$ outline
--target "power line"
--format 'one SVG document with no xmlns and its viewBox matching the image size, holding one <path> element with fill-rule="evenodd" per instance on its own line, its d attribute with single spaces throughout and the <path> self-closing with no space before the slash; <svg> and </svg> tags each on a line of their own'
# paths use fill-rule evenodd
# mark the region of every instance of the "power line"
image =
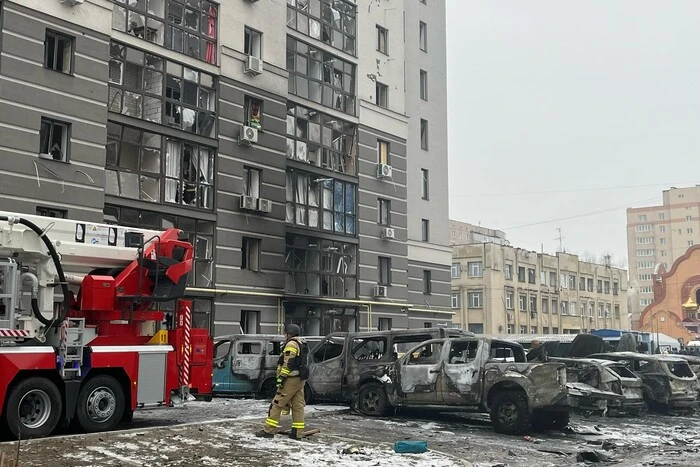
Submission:
<svg viewBox="0 0 700 467">
<path fill-rule="evenodd" d="M 621 209 L 627 209 L 630 204 L 646 203 L 657 199 L 656 197 L 649 199 L 627 204 L 626 205 L 610 208 L 603 210 L 580 214 L 554 219 L 527 224 L 501 229 L 507 231 L 522 228 L 534 226 L 541 225 L 562 221 L 575 219 L 600 214 L 617 211 Z"/>
<path fill-rule="evenodd" d="M 639 185 L 613 186 L 609 187 L 583 188 L 556 190 L 535 191 L 527 192 L 517 192 L 505 193 L 501 192 L 497 193 L 480 193 L 460 195 L 452 195 L 451 198 L 464 198 L 490 196 L 511 196 L 534 195 L 565 193 L 588 192 L 606 191 L 611 190 L 629 189 L 649 187 L 685 185 L 694 185 L 690 182 L 683 182 L 679 183 L 662 183 Z"/>
</svg>

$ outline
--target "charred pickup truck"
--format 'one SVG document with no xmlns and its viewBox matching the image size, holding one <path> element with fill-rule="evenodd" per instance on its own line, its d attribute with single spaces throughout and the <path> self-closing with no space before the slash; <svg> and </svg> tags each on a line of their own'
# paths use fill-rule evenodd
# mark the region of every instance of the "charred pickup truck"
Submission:
<svg viewBox="0 0 700 467">
<path fill-rule="evenodd" d="M 561 429 L 569 423 L 569 411 L 565 365 L 561 363 L 527 363 L 523 347 L 517 343 L 480 337 L 434 339 L 421 343 L 394 362 L 376 368 L 373 377 L 364 381 L 354 399 L 354 407 L 363 414 L 380 416 L 388 407 L 418 407 L 442 410 L 461 410 L 489 412 L 495 432 L 517 434 L 527 432 L 531 427 L 542 429 Z"/>
<path fill-rule="evenodd" d="M 631 352 L 613 352 L 611 353 L 590 355 L 590 358 L 597 358 L 611 360 L 624 363 L 628 368 L 642 379 L 644 397 L 650 409 L 663 412 L 698 408 L 698 380 L 687 361 L 672 355 L 650 355 Z"/>
</svg>

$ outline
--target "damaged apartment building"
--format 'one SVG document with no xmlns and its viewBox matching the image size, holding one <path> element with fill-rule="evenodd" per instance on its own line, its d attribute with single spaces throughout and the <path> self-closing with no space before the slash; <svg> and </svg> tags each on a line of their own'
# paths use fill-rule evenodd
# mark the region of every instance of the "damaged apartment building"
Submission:
<svg viewBox="0 0 700 467">
<path fill-rule="evenodd" d="M 286 321 L 300 324 L 305 334 L 320 335 L 332 332 L 451 325 L 448 222 L 446 112 L 445 5 L 412 0 L 361 1 L 335 0 L 235 0 L 220 3 L 204 0 L 0 0 L 0 159 L 3 169 L 0 210 L 158 229 L 175 226 L 185 231 L 195 247 L 194 268 L 188 280 L 188 294 L 194 301 L 196 324 L 217 333 L 278 333 Z"/>
</svg>

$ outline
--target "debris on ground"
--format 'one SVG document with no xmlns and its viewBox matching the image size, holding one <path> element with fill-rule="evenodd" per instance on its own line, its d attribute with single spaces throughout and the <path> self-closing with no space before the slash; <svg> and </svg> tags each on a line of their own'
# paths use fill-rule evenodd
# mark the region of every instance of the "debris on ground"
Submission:
<svg viewBox="0 0 700 467">
<path fill-rule="evenodd" d="M 423 453 L 428 451 L 428 445 L 427 441 L 397 441 L 394 445 L 394 452 L 399 453 L 412 453 L 416 454 Z"/>
</svg>

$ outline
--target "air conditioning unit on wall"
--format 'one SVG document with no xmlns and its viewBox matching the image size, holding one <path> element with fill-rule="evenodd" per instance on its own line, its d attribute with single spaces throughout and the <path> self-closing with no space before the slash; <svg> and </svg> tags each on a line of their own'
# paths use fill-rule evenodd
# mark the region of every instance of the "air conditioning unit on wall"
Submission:
<svg viewBox="0 0 700 467">
<path fill-rule="evenodd" d="M 246 126 L 242 126 L 240 131 L 239 140 L 239 144 L 247 144 L 249 145 L 258 142 L 258 129 L 252 127 Z"/>
<path fill-rule="evenodd" d="M 257 210 L 257 203 L 258 199 L 251 196 L 241 195 L 240 202 L 239 206 L 241 210 L 253 211 Z"/>
<path fill-rule="evenodd" d="M 263 60 L 260 58 L 252 55 L 248 55 L 245 62 L 244 71 L 246 73 L 254 75 L 260 75 L 263 71 Z"/>
<path fill-rule="evenodd" d="M 61 0 L 61 3 L 68 6 L 73 7 L 78 5 L 82 5 L 84 2 L 84 0 Z"/>
<path fill-rule="evenodd" d="M 381 237 L 384 239 L 395 239 L 395 230 L 392 228 L 383 228 L 381 232 Z"/>
<path fill-rule="evenodd" d="M 377 177 L 380 178 L 391 178 L 393 170 L 391 166 L 386 164 L 378 164 L 377 169 Z"/>
<path fill-rule="evenodd" d="M 387 297 L 388 295 L 388 288 L 385 286 L 379 285 L 375 285 L 373 289 L 373 297 L 377 298 L 380 297 Z"/>
<path fill-rule="evenodd" d="M 266 213 L 271 213 L 272 203 L 271 201 L 267 199 L 259 198 L 258 201 L 257 205 L 257 209 L 259 212 Z"/>
</svg>

